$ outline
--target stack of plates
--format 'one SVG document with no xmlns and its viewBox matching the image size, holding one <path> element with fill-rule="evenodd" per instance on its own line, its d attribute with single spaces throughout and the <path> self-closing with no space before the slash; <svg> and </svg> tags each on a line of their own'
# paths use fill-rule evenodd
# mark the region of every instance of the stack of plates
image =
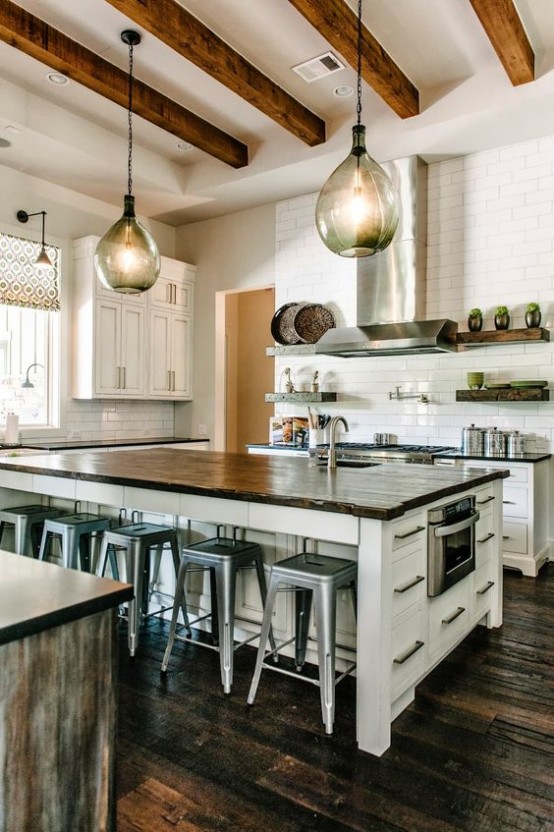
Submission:
<svg viewBox="0 0 554 832">
<path fill-rule="evenodd" d="M 543 388 L 548 385 L 548 381 L 542 380 L 515 380 L 510 382 L 510 387 L 515 388 Z"/>
</svg>

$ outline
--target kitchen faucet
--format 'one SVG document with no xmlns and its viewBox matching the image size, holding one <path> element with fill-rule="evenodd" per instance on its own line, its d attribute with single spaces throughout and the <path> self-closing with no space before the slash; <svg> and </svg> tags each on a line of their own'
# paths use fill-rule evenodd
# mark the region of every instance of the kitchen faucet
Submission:
<svg viewBox="0 0 554 832">
<path fill-rule="evenodd" d="M 349 432 L 349 427 L 346 419 L 342 416 L 335 416 L 331 419 L 329 432 L 330 438 L 330 442 L 328 456 L 328 469 L 333 469 L 337 467 L 336 462 L 336 452 L 335 448 L 336 440 L 336 431 L 338 423 L 342 421 L 345 431 Z"/>
</svg>

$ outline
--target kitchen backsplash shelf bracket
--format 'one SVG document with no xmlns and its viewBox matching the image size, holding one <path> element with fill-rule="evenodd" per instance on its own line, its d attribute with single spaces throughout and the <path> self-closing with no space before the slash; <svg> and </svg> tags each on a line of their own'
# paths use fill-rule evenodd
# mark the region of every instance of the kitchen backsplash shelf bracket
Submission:
<svg viewBox="0 0 554 832">
<path fill-rule="evenodd" d="M 336 392 L 319 392 L 315 393 L 306 391 L 307 392 L 283 393 L 265 393 L 265 402 L 315 403 L 334 402 L 338 399 Z"/>
<path fill-rule="evenodd" d="M 550 401 L 549 390 L 542 388 L 536 387 L 534 388 L 510 388 L 486 390 L 456 390 L 456 402 L 511 402 Z"/>
<path fill-rule="evenodd" d="M 475 332 L 459 332 L 457 335 L 457 342 L 459 346 L 485 346 L 499 344 L 518 343 L 541 342 L 546 342 L 550 341 L 550 333 L 547 329 L 540 327 L 534 328 L 525 328 L 506 330 L 491 330 Z"/>
</svg>

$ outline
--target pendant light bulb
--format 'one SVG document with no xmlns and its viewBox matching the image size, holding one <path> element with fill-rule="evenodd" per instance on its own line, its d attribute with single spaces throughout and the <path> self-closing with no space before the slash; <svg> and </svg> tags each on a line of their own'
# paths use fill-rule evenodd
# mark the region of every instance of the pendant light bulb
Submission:
<svg viewBox="0 0 554 832">
<path fill-rule="evenodd" d="M 351 153 L 335 170 L 324 185 L 319 195 L 316 206 L 316 226 L 322 241 L 332 252 L 345 257 L 362 257 L 372 255 L 384 249 L 391 243 L 398 224 L 397 192 L 387 174 L 369 155 L 365 147 L 365 127 L 357 124 L 353 129 L 353 141 Z"/>
<path fill-rule="evenodd" d="M 393 239 L 399 220 L 397 191 L 387 174 L 368 154 L 365 144 L 365 127 L 361 123 L 361 68 L 362 26 L 361 22 L 362 0 L 358 1 L 358 73 L 357 96 L 357 123 L 352 130 L 353 136 L 352 147 L 348 156 L 333 172 L 322 188 L 317 201 L 315 215 L 316 225 L 320 238 L 330 251 L 344 257 L 363 257 L 375 254 L 386 248 Z"/>
<path fill-rule="evenodd" d="M 132 104 L 133 82 L 133 47 L 141 41 L 140 34 L 131 30 L 126 30 L 121 33 L 121 40 L 129 46 L 128 162 L 128 191 L 124 198 L 124 209 L 121 218 L 111 226 L 98 243 L 94 257 L 95 270 L 102 284 L 107 288 L 119 293 L 128 294 L 138 294 L 151 288 L 157 279 L 161 265 L 159 251 L 152 236 L 136 217 L 132 189 Z"/>
</svg>

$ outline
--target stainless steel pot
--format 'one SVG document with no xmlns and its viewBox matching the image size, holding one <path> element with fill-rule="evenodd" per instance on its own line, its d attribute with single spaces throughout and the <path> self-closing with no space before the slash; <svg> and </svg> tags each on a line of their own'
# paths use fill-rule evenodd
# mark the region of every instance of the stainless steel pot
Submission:
<svg viewBox="0 0 554 832">
<path fill-rule="evenodd" d="M 461 448 L 463 454 L 472 455 L 483 455 L 484 449 L 484 428 L 476 427 L 473 423 L 471 426 L 462 429 Z"/>
<path fill-rule="evenodd" d="M 487 429 L 484 433 L 484 450 L 485 456 L 502 457 L 506 456 L 506 436 L 505 432 L 495 427 L 491 429 Z"/>
<path fill-rule="evenodd" d="M 387 445 L 396 444 L 397 438 L 395 434 L 389 433 L 374 433 L 374 443 L 377 445 Z"/>
<path fill-rule="evenodd" d="M 525 435 L 520 433 L 519 431 L 506 432 L 506 452 L 509 457 L 514 457 L 523 456 L 525 453 Z"/>
</svg>

